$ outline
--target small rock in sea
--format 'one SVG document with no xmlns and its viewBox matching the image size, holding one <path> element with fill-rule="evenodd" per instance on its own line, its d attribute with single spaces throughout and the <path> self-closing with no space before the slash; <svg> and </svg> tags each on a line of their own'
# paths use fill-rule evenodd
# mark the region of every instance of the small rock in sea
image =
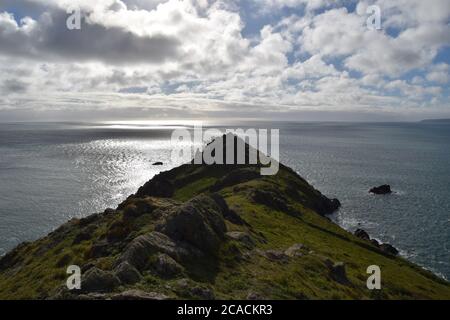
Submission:
<svg viewBox="0 0 450 320">
<path fill-rule="evenodd" d="M 389 185 L 383 185 L 381 186 L 372 188 L 369 192 L 374 194 L 381 195 L 391 194 L 392 193 L 391 186 Z"/>
<path fill-rule="evenodd" d="M 153 163 L 153 166 L 163 166 L 164 165 L 163 162 L 157 162 Z"/>
</svg>

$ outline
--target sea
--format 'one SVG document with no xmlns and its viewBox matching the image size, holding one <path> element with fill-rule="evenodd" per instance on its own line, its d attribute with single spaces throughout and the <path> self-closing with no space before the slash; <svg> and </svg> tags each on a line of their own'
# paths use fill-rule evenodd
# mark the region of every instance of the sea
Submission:
<svg viewBox="0 0 450 320">
<path fill-rule="evenodd" d="M 0 123 L 0 255 L 4 254 L 22 242 L 38 239 L 72 218 L 81 217 L 116 206 L 156 174 L 174 167 L 171 156 L 173 145 L 171 141 L 172 132 L 177 129 L 192 129 L 194 125 L 201 125 L 205 128 L 242 128 L 279 129 L 280 161 L 295 170 L 325 195 L 338 198 L 343 206 L 331 218 L 350 232 L 360 227 L 380 241 L 391 243 L 400 250 L 401 255 L 446 279 L 450 279 L 450 125 L 445 123 L 384 123 L 235 121 L 223 122 L 181 121 L 135 121 L 84 123 Z M 390 183 L 394 192 L 387 196 L 369 195 L 369 188 Z M 163 166 L 154 166 L 154 162 L 162 162 Z"/>
</svg>

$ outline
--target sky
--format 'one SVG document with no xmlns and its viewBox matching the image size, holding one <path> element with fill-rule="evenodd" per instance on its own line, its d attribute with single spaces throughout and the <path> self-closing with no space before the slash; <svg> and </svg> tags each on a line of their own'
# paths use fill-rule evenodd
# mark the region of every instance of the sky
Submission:
<svg viewBox="0 0 450 320">
<path fill-rule="evenodd" d="M 356 121 L 413 121 L 428 118 L 450 118 L 450 0 L 227 0 L 0 0 L 0 121 L 65 121 L 145 119 L 237 119 Z M 73 12 L 80 12 L 80 29 L 68 29 L 67 21 L 74 18 Z M 378 29 L 371 28 L 374 18 L 371 5 L 380 9 L 380 25 Z"/>
</svg>

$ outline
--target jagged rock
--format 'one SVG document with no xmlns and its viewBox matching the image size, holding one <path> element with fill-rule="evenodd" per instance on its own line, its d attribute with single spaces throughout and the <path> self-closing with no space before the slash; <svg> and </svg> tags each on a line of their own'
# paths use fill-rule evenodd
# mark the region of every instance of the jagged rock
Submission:
<svg viewBox="0 0 450 320">
<path fill-rule="evenodd" d="M 335 281 L 341 284 L 346 285 L 350 284 L 350 282 L 347 277 L 345 264 L 342 262 L 332 263 L 331 260 L 326 260 L 326 264 L 329 270 L 329 276 Z"/>
<path fill-rule="evenodd" d="M 190 254 L 190 252 L 179 244 L 176 243 L 166 235 L 158 232 L 152 232 L 149 234 L 140 236 L 135 239 L 127 246 L 119 259 L 119 263 L 124 261 L 128 262 L 139 270 L 142 270 L 146 268 L 150 257 L 157 253 L 165 253 L 174 259 L 179 261 Z"/>
<path fill-rule="evenodd" d="M 128 262 L 126 261 L 125 261 L 121 263 L 114 269 L 116 275 L 122 283 L 127 284 L 134 284 L 140 281 L 141 279 L 141 275 L 137 269 Z"/>
<path fill-rule="evenodd" d="M 83 292 L 110 292 L 120 285 L 120 281 L 113 273 L 101 270 L 95 267 L 89 270 L 82 278 L 82 284 L 81 282 Z"/>
<path fill-rule="evenodd" d="M 316 191 L 317 192 L 319 197 L 315 201 L 311 201 L 310 199 L 305 202 L 306 205 L 314 210 L 318 213 L 323 216 L 331 214 L 338 210 L 341 206 L 340 200 L 336 199 L 330 199 Z"/>
<path fill-rule="evenodd" d="M 242 168 L 240 169 L 235 169 L 218 181 L 217 181 L 213 187 L 211 187 L 211 191 L 215 192 L 227 187 L 243 183 L 252 180 L 257 179 L 262 177 L 259 170 L 252 168 Z"/>
<path fill-rule="evenodd" d="M 399 254 L 398 250 L 396 248 L 389 244 L 385 243 L 381 244 L 375 239 L 371 239 L 368 233 L 361 229 L 357 229 L 354 234 L 359 238 L 363 239 L 363 240 L 371 242 L 374 246 L 378 248 L 383 252 L 395 256 Z"/>
<path fill-rule="evenodd" d="M 162 300 L 166 300 L 170 298 L 165 295 L 160 293 L 150 292 L 145 292 L 141 290 L 130 290 L 117 294 L 116 294 L 112 296 L 112 300 Z"/>
<path fill-rule="evenodd" d="M 374 246 L 379 247 L 380 245 L 380 243 L 375 239 L 371 239 L 370 241 Z"/>
<path fill-rule="evenodd" d="M 371 189 L 369 192 L 375 194 L 380 195 L 384 195 L 392 193 L 391 186 L 389 185 L 381 185 L 383 186 L 376 187 Z"/>
<path fill-rule="evenodd" d="M 284 252 L 285 254 L 286 255 L 290 257 L 299 257 L 303 256 L 303 252 L 307 250 L 307 248 L 302 244 L 294 244 Z"/>
<path fill-rule="evenodd" d="M 240 232 L 234 231 L 236 232 L 227 232 L 226 235 L 230 239 L 238 241 L 242 243 L 247 247 L 249 248 L 253 248 L 255 245 L 255 243 L 251 237 L 251 236 L 244 232 Z"/>
<path fill-rule="evenodd" d="M 357 229 L 354 233 L 355 236 L 363 240 L 370 241 L 370 237 L 368 233 L 365 230 L 361 229 Z"/>
<path fill-rule="evenodd" d="M 186 242 L 207 253 L 212 254 L 216 254 L 226 231 L 226 227 L 221 209 L 211 197 L 201 195 L 184 204 L 166 216 L 163 222 L 156 227 L 156 230 L 163 233 L 176 240 Z"/>
<path fill-rule="evenodd" d="M 140 187 L 136 195 L 136 196 L 140 197 L 151 196 L 165 198 L 169 198 L 173 196 L 174 192 L 174 187 L 172 183 L 161 175 L 158 175 L 151 180 L 147 182 L 144 186 Z"/>
<path fill-rule="evenodd" d="M 181 265 L 177 263 L 174 259 L 169 256 L 165 254 L 159 254 L 156 260 L 153 264 L 154 269 L 161 277 L 165 278 L 169 278 L 177 276 L 183 273 L 184 269 Z"/>
<path fill-rule="evenodd" d="M 397 256 L 399 253 L 399 252 L 396 248 L 389 244 L 385 243 L 384 243 L 379 246 L 380 250 L 391 255 Z"/>
</svg>

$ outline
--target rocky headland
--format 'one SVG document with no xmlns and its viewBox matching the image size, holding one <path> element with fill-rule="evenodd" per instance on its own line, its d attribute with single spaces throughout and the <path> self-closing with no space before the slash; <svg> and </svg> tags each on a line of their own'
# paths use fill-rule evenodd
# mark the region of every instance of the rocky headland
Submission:
<svg viewBox="0 0 450 320">
<path fill-rule="evenodd" d="M 362 230 L 353 235 L 332 222 L 326 216 L 340 207 L 339 200 L 327 198 L 291 169 L 282 165 L 276 176 L 260 176 L 260 165 L 197 165 L 189 163 L 156 176 L 116 208 L 70 221 L 43 238 L 31 243 L 23 243 L 0 259 L 0 299 L 98 299 L 133 300 L 190 299 L 450 299 L 449 283 L 396 255 L 396 252 L 375 242 Z M 369 290 L 366 285 L 367 268 L 372 265 L 380 266 L 382 273 L 382 290 Z M 68 290 L 66 286 L 68 265 L 80 266 L 82 273 L 82 290 Z"/>
</svg>

